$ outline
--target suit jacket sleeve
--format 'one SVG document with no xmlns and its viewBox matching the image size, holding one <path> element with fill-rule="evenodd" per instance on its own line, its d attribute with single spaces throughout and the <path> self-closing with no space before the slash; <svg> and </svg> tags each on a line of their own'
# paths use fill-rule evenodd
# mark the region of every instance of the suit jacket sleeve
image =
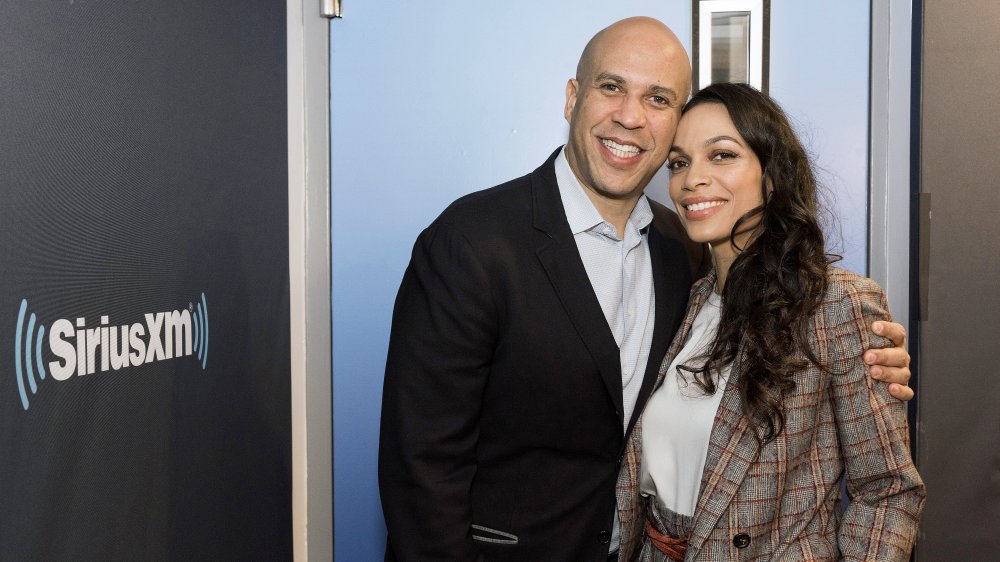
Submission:
<svg viewBox="0 0 1000 562">
<path fill-rule="evenodd" d="M 876 320 L 891 320 L 884 294 L 874 281 L 859 277 L 846 287 L 845 295 L 838 308 L 839 321 L 834 328 L 834 340 L 831 344 L 831 356 L 837 359 L 832 365 L 834 410 L 847 476 L 847 487 L 851 500 L 838 531 L 839 547 L 844 560 L 909 560 L 909 553 L 916 537 L 917 526 L 925 495 L 924 487 L 910 456 L 905 404 L 891 397 L 885 384 L 872 381 L 861 356 L 865 350 L 889 345 L 888 341 L 871 333 L 871 323 Z"/>
<path fill-rule="evenodd" d="M 379 454 L 379 479 L 382 505 L 388 530 L 389 550 L 399 560 L 475 560 L 479 555 L 470 537 L 471 516 L 470 487 L 476 470 L 475 449 L 479 433 L 477 419 L 495 345 L 497 318 L 489 278 L 467 239 L 450 225 L 438 222 L 425 230 L 417 240 L 395 303 L 384 383 Z"/>
</svg>

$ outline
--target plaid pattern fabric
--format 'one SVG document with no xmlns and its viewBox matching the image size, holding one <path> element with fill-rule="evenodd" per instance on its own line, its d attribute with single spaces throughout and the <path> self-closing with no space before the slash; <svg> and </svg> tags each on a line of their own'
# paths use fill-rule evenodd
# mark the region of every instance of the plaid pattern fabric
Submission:
<svg viewBox="0 0 1000 562">
<path fill-rule="evenodd" d="M 733 384 L 726 387 L 714 423 L 686 560 L 722 561 L 727 560 L 908 560 L 925 498 L 925 489 L 910 456 L 905 404 L 889 396 L 886 384 L 871 381 L 861 357 L 864 350 L 892 345 L 870 331 L 872 321 L 890 319 L 883 290 L 871 280 L 831 266 L 825 298 L 812 319 L 809 336 L 811 349 L 830 372 L 825 372 L 811 364 L 795 377 L 796 389 L 784 397 L 785 427 L 779 437 L 761 448 L 741 410 L 741 400 Z M 642 425 L 638 423 L 630 437 L 617 488 L 621 533 L 620 560 L 636 560 L 642 547 L 646 504 L 638 493 Z M 667 367 L 682 347 L 695 316 L 715 285 L 714 273 L 694 284 L 688 313 L 661 366 L 657 386 L 661 383 Z M 841 507 L 839 480 L 844 474 L 852 500 L 845 512 Z M 741 374 L 739 356 L 733 366 L 730 382 Z"/>
</svg>

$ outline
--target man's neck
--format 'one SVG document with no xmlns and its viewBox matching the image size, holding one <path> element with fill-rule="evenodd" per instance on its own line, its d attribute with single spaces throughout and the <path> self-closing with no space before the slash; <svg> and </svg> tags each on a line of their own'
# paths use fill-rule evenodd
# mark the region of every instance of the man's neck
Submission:
<svg viewBox="0 0 1000 562">
<path fill-rule="evenodd" d="M 585 186 L 584 191 L 602 218 L 614 227 L 619 238 L 624 237 L 625 227 L 638 201 L 642 194 L 625 199 L 614 199 L 608 198 L 596 193 Z"/>
</svg>

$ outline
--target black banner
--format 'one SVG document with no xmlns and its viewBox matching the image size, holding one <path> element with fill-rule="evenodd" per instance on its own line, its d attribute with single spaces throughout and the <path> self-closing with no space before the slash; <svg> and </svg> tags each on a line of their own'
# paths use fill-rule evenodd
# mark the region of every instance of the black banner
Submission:
<svg viewBox="0 0 1000 562">
<path fill-rule="evenodd" d="M 0 296 L 0 560 L 288 559 L 292 558 L 285 3 L 257 1 L 0 2 Z"/>
</svg>

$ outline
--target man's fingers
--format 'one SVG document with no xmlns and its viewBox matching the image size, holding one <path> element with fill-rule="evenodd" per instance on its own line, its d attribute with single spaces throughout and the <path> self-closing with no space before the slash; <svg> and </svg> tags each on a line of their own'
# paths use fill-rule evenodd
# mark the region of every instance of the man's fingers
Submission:
<svg viewBox="0 0 1000 562">
<path fill-rule="evenodd" d="M 865 362 L 870 365 L 875 365 L 900 368 L 907 367 L 909 363 L 909 355 L 904 348 L 895 347 L 897 348 L 872 349 L 865 352 L 863 358 Z"/>
<path fill-rule="evenodd" d="M 902 401 L 907 401 L 913 398 L 914 394 L 913 390 L 907 386 L 911 374 L 908 366 L 910 358 L 905 348 L 905 331 L 901 324 L 891 322 L 877 321 L 871 326 L 874 332 L 891 340 L 896 347 L 890 348 L 867 350 L 863 356 L 864 361 L 869 365 L 872 378 L 889 383 L 888 390 L 891 396 Z"/>
<path fill-rule="evenodd" d="M 889 383 L 896 383 L 902 385 L 907 385 L 911 375 L 909 368 L 905 367 L 886 367 L 879 365 L 870 366 L 870 373 L 873 379 Z"/>
<path fill-rule="evenodd" d="M 902 325 L 894 322 L 877 321 L 872 324 L 872 328 L 875 333 L 891 340 L 896 347 L 905 347 L 906 340 L 905 335 L 905 330 Z"/>
<path fill-rule="evenodd" d="M 908 401 L 914 397 L 914 391 L 909 387 L 894 383 L 889 385 L 888 390 L 891 396 L 902 401 Z"/>
</svg>

